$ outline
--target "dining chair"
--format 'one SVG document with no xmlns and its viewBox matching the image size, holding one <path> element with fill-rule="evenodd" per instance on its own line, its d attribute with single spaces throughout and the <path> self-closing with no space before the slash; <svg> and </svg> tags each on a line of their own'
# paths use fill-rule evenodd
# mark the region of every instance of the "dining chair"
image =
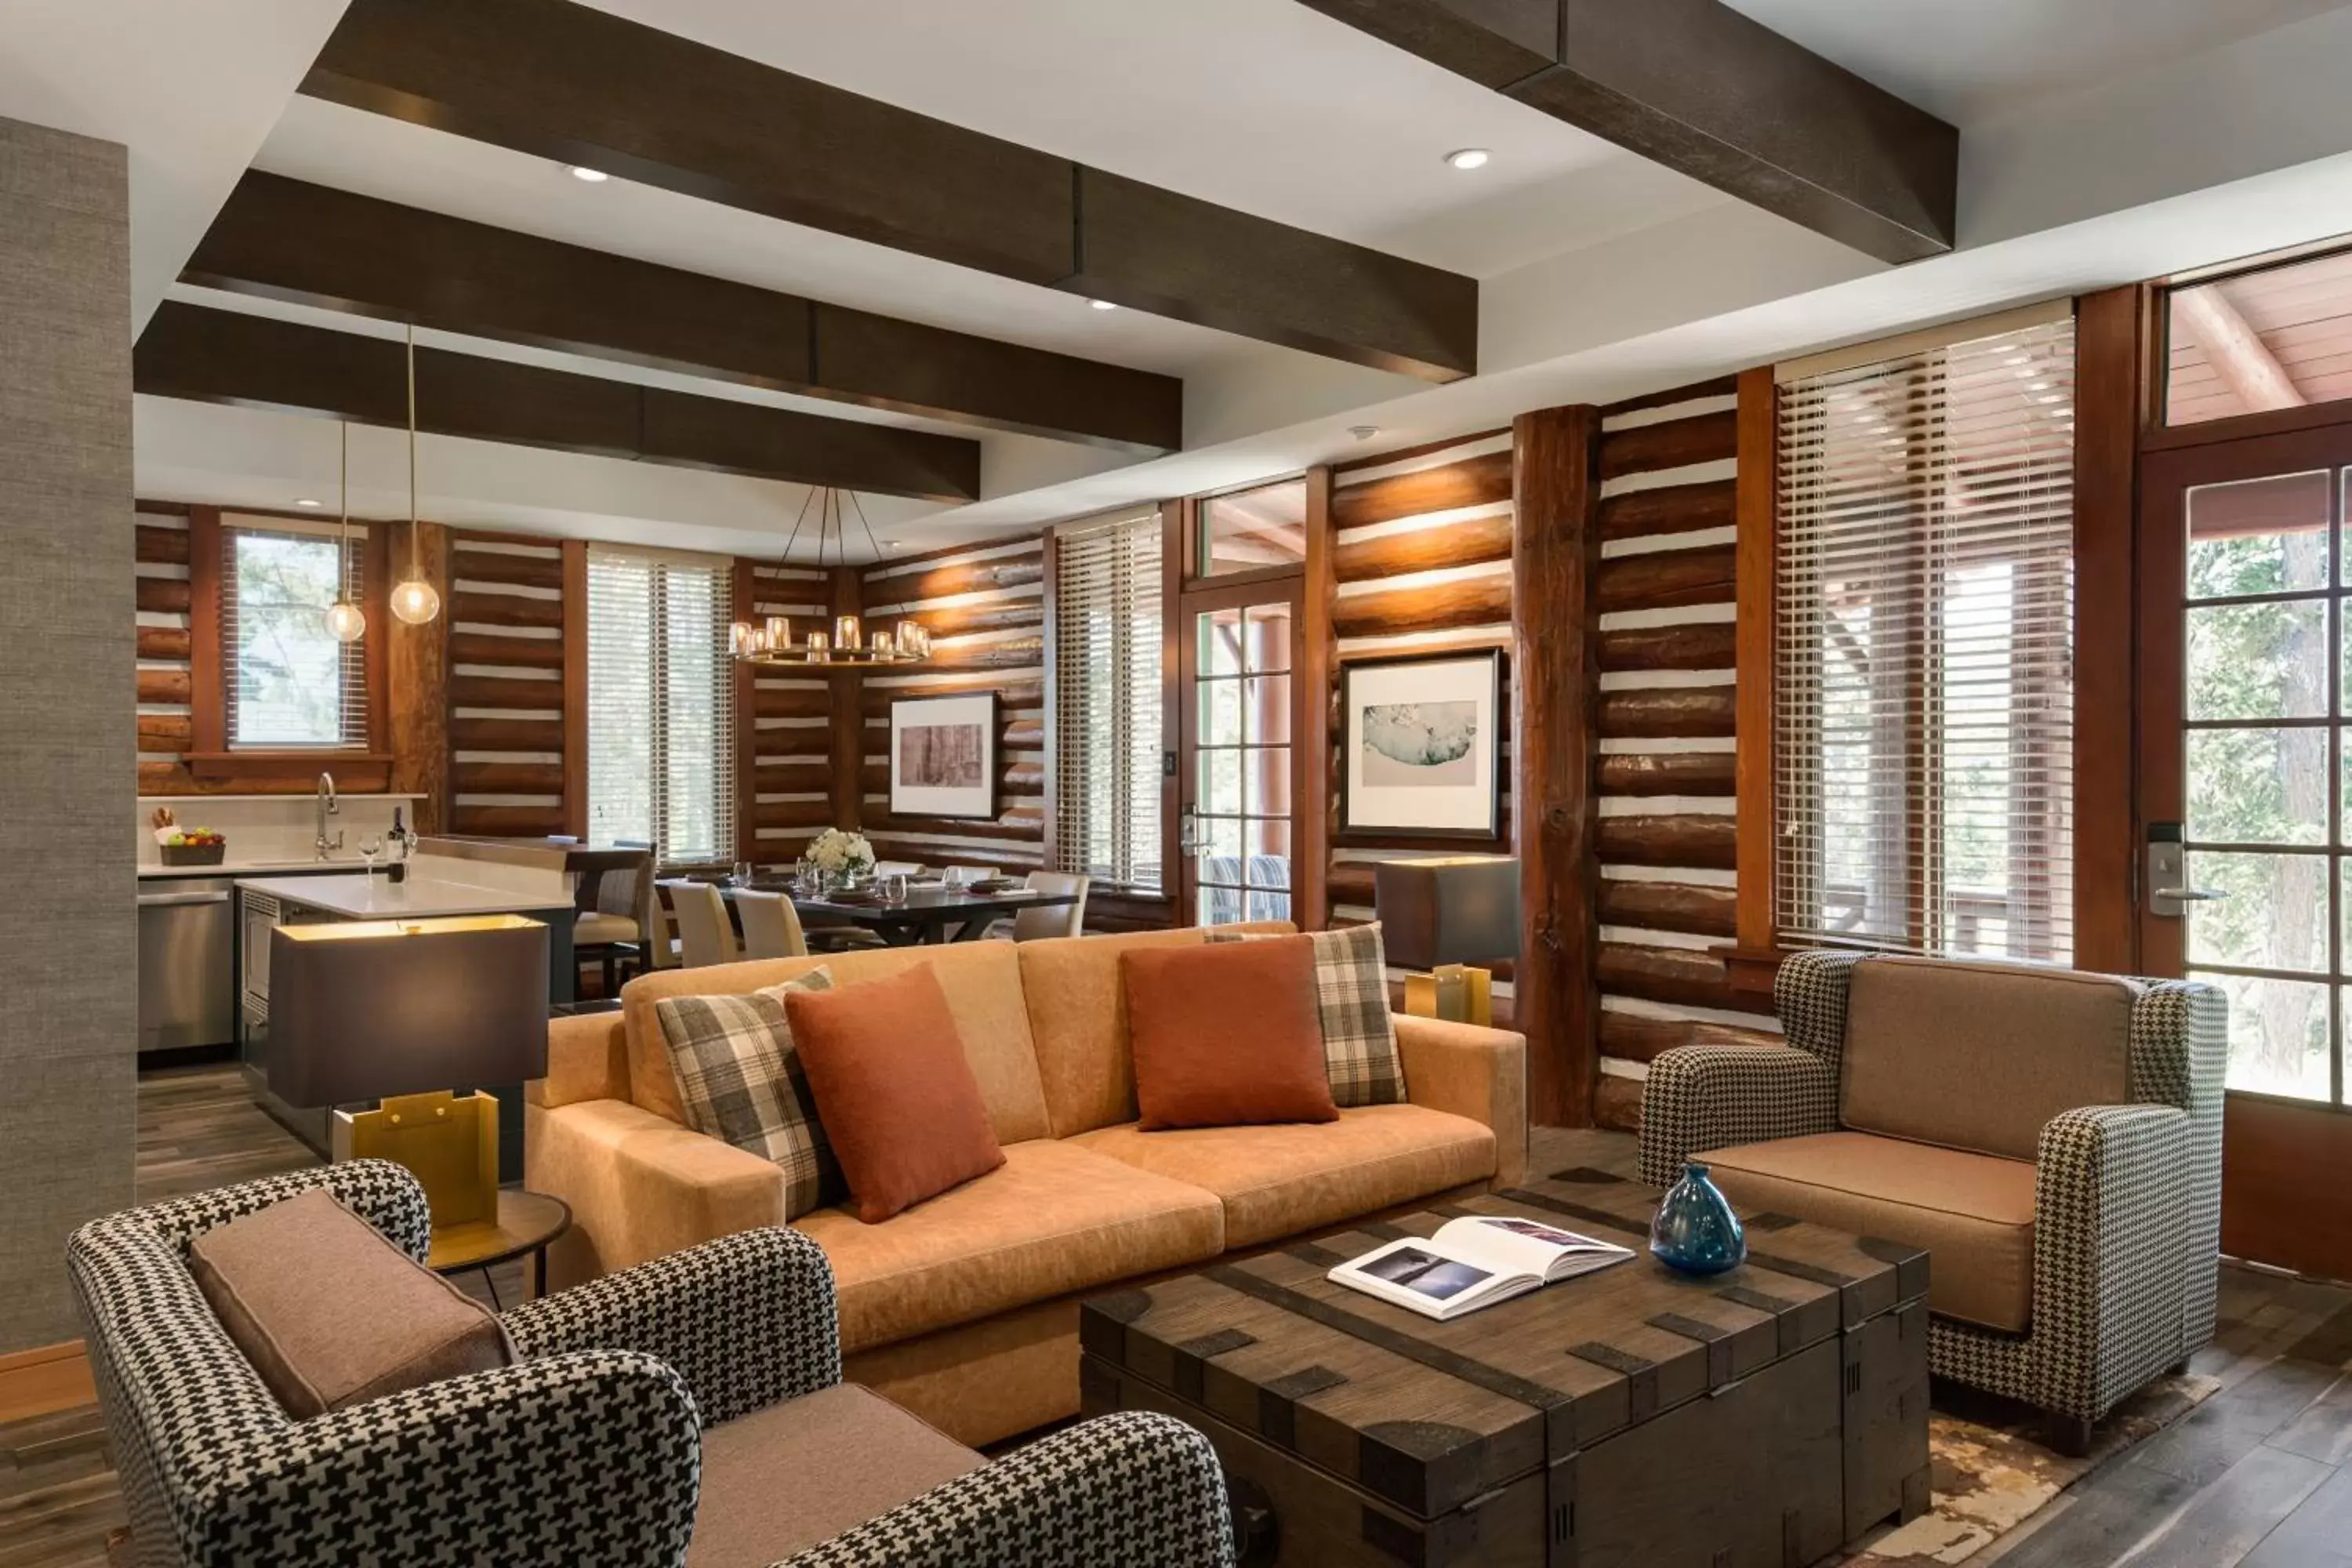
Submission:
<svg viewBox="0 0 2352 1568">
<path fill-rule="evenodd" d="M 1015 942 L 1082 935 L 1086 901 L 1091 879 L 1088 876 L 1040 870 L 1029 873 L 1024 880 L 1027 889 L 1047 895 L 1076 895 L 1072 904 L 1019 910 L 1009 924 L 1009 935 Z"/>
<path fill-rule="evenodd" d="M 578 960 L 601 960 L 604 997 L 616 995 L 625 960 L 635 956 L 642 966 L 651 928 L 646 907 L 652 902 L 652 856 L 648 848 L 635 855 L 632 864 L 610 867 L 596 875 L 574 925 L 574 952 Z"/>
<path fill-rule="evenodd" d="M 785 895 L 738 889 L 732 899 L 741 923 L 743 956 L 753 960 L 805 956 L 810 950 L 794 906 Z"/>
<path fill-rule="evenodd" d="M 903 875 L 912 878 L 921 875 L 924 868 L 920 863 L 903 861 L 877 861 L 872 873 L 877 879 L 897 875 Z"/>
<path fill-rule="evenodd" d="M 1001 868 L 962 865 L 952 865 L 942 868 L 942 881 L 949 887 L 962 886 L 992 879 L 1001 876 Z"/>
<path fill-rule="evenodd" d="M 713 884 L 688 879 L 663 881 L 659 886 L 667 892 L 678 930 L 684 966 L 688 968 L 709 966 L 735 962 L 739 953 L 722 891 Z"/>
</svg>

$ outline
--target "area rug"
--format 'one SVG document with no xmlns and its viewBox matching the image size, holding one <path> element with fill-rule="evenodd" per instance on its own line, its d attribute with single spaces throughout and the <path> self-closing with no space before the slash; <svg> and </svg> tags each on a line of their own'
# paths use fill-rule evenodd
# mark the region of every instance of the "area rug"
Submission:
<svg viewBox="0 0 2352 1568">
<path fill-rule="evenodd" d="M 2033 1417 L 2021 1414 L 2014 1421 L 1974 1420 L 1930 1411 L 1931 1502 L 1928 1511 L 1906 1524 L 1889 1530 L 1842 1561 L 1846 1568 L 1917 1568 L 1961 1563 L 2029 1519 L 2070 1486 L 2111 1458 L 2172 1424 L 2210 1396 L 2221 1385 L 2214 1378 L 2192 1374 L 2160 1379 L 2126 1401 L 2095 1428 L 2091 1452 L 2080 1458 L 2063 1457 L 2042 1445 Z"/>
</svg>

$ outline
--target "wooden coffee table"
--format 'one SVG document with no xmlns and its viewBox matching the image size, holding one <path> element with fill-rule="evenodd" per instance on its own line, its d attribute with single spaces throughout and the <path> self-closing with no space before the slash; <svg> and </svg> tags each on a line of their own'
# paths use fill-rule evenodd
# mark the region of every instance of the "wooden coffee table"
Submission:
<svg viewBox="0 0 2352 1568">
<path fill-rule="evenodd" d="M 1509 1191 L 1351 1228 L 1087 1301 L 1081 1310 L 1082 1391 L 1087 1415 L 1134 1407 L 1175 1415 L 1207 1433 L 1224 1463 L 1249 1564 L 1538 1564 L 1580 1568 L 1790 1568 L 1822 1559 L 1885 1520 L 1915 1518 L 1928 1503 L 1927 1254 L 1766 1214 L 1748 1219 L 1749 1262 L 1710 1279 L 1677 1277 L 1643 1251 L 1654 1193 L 1598 1171 L 1569 1170 Z M 1635 1247 L 1636 1259 L 1443 1324 L 1329 1282 L 1327 1268 L 1387 1238 L 1433 1233 L 1446 1218 L 1474 1213 L 1527 1215 Z"/>
</svg>

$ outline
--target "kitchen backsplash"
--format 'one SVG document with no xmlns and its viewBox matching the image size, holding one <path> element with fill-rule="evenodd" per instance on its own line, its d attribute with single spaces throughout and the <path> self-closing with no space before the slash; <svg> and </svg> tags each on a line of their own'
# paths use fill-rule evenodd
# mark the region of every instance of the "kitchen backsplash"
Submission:
<svg viewBox="0 0 2352 1568">
<path fill-rule="evenodd" d="M 139 864 L 143 867 L 162 863 L 150 819 L 157 806 L 171 807 L 181 828 L 211 828 L 226 837 L 225 863 L 233 866 L 244 863 L 306 860 L 313 858 L 315 835 L 315 797 L 309 795 L 141 796 L 135 824 Z M 395 808 L 402 810 L 404 821 L 414 827 L 415 796 L 404 795 L 341 795 L 338 813 L 328 819 L 328 837 L 343 835 L 343 847 L 334 858 L 358 860 L 360 842 L 372 834 L 381 836 L 390 828 Z"/>
</svg>

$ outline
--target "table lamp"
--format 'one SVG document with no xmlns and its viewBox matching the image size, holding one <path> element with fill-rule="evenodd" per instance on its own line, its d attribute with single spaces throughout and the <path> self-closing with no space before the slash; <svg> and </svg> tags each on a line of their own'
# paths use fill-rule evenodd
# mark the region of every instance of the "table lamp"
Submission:
<svg viewBox="0 0 2352 1568">
<path fill-rule="evenodd" d="M 1379 862 L 1375 870 L 1375 900 L 1389 963 L 1416 972 L 1406 978 L 1405 1012 L 1487 1026 L 1492 1019 L 1491 971 L 1484 965 L 1519 955 L 1521 919 L 1518 863 L 1511 857 L 1464 856 Z"/>
<path fill-rule="evenodd" d="M 407 1167 L 425 1191 L 435 1228 L 496 1219 L 499 1185 L 499 1101 L 478 1089 L 460 1097 L 451 1084 L 511 1084 L 545 1075 L 549 1008 L 549 932 L 544 923 L 512 914 L 278 926 L 270 936 L 268 1080 L 271 1091 L 295 1106 L 316 1108 L 377 1099 L 377 1110 L 334 1113 L 332 1158 L 384 1158 Z"/>
</svg>

